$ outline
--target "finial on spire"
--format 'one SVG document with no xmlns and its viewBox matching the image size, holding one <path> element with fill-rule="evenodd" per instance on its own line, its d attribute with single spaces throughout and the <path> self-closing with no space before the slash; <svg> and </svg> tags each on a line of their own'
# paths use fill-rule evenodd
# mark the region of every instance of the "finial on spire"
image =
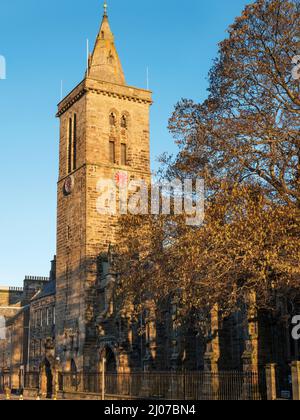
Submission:
<svg viewBox="0 0 300 420">
<path fill-rule="evenodd" d="M 108 6 L 106 0 L 104 2 L 104 16 L 107 16 L 107 10 Z"/>
</svg>

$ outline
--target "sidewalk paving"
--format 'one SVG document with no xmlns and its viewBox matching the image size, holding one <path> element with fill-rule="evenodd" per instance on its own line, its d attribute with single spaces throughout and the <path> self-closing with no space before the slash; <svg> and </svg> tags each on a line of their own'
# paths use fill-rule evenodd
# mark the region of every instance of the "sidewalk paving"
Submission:
<svg viewBox="0 0 300 420">
<path fill-rule="evenodd" d="M 9 399 L 9 401 L 22 401 L 21 397 L 16 395 L 11 395 Z M 4 394 L 0 394 L 0 401 L 7 401 L 7 399 L 5 395 Z M 24 398 L 23 401 L 33 401 L 37 400 L 36 398 L 28 397 L 26 398 Z M 43 399 L 41 400 L 48 401 L 52 401 L 49 399 Z"/>
</svg>

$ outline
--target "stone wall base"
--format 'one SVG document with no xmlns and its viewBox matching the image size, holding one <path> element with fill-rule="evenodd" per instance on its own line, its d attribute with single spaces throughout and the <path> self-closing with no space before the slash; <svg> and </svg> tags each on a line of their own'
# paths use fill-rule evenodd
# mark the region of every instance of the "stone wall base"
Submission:
<svg viewBox="0 0 300 420">
<path fill-rule="evenodd" d="M 36 389 L 25 388 L 23 394 L 24 398 L 37 398 L 39 394 L 39 391 Z"/>
<path fill-rule="evenodd" d="M 89 393 L 71 392 L 64 392 L 58 394 L 58 399 L 61 400 L 102 400 L 102 397 L 98 394 Z M 105 398 L 106 401 L 119 401 L 134 400 L 138 400 L 139 398 L 114 395 L 106 395 Z"/>
</svg>

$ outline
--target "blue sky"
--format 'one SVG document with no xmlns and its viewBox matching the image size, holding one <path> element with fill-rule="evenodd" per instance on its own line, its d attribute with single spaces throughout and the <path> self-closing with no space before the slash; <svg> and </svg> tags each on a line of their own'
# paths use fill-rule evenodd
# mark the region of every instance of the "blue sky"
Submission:
<svg viewBox="0 0 300 420">
<path fill-rule="evenodd" d="M 86 57 L 86 39 L 89 39 L 92 48 L 102 17 L 102 0 L 1 0 L 0 13 L 0 55 L 5 56 L 7 67 L 7 80 L 0 80 L 1 203 L 0 208 L 0 285 L 20 285 L 25 275 L 48 275 L 50 260 L 55 252 L 56 208 L 56 187 L 58 167 L 58 122 L 55 118 L 56 106 L 60 98 L 60 87 L 62 79 L 64 95 L 83 79 Z M 109 0 L 109 17 L 128 84 L 146 88 L 146 67 L 150 72 L 150 87 L 153 91 L 155 101 L 151 114 L 151 133 L 152 167 L 157 168 L 156 157 L 165 151 L 176 152 L 172 139 L 167 130 L 168 119 L 176 102 L 183 97 L 200 101 L 206 97 L 207 75 L 217 51 L 217 45 L 226 35 L 226 29 L 249 1 L 243 0 L 191 0 L 187 2 L 176 0 L 129 1 L 119 0 Z"/>
</svg>

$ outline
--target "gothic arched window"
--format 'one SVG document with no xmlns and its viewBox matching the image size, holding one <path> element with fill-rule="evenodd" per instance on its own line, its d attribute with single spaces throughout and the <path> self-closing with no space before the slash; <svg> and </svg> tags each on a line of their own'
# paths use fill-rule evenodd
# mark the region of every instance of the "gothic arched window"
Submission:
<svg viewBox="0 0 300 420">
<path fill-rule="evenodd" d="M 126 166 L 127 164 L 127 145 L 122 143 L 121 146 L 121 165 Z"/>
<path fill-rule="evenodd" d="M 112 138 L 112 140 L 110 140 L 109 145 L 109 159 L 110 163 L 114 164 L 116 161 L 116 153 L 115 146 L 115 142 Z"/>
<path fill-rule="evenodd" d="M 71 363 L 71 367 L 70 365 L 71 371 L 72 383 L 72 387 L 76 389 L 77 391 L 78 384 L 77 371 L 77 367 L 75 362 L 72 358 Z M 74 345 L 74 336 L 70 337 L 73 339 L 73 347 Z"/>
<path fill-rule="evenodd" d="M 74 114 L 73 123 L 73 170 L 76 170 L 77 168 L 77 116 L 78 115 Z"/>
<path fill-rule="evenodd" d="M 109 119 L 111 127 L 112 126 L 116 126 L 116 115 L 112 112 L 110 115 Z"/>
<path fill-rule="evenodd" d="M 127 129 L 128 125 L 127 118 L 124 114 L 121 119 L 121 126 L 122 128 Z"/>
<path fill-rule="evenodd" d="M 77 169 L 77 116 L 75 113 L 72 119 L 72 117 L 69 118 L 68 137 L 68 163 L 67 167 L 68 173 L 70 173 L 75 170 Z"/>
<path fill-rule="evenodd" d="M 68 138 L 68 172 L 69 174 L 72 170 L 72 147 L 73 131 L 72 118 L 69 118 Z"/>
</svg>

